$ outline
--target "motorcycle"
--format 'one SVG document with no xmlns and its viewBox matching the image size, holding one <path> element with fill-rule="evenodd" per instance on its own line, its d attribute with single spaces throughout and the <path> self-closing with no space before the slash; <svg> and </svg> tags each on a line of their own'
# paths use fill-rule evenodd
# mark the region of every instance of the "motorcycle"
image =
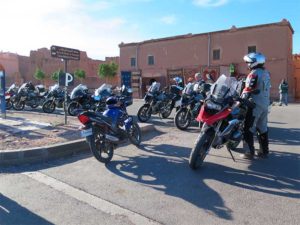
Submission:
<svg viewBox="0 0 300 225">
<path fill-rule="evenodd" d="M 18 91 L 18 87 L 14 84 L 13 83 L 5 93 L 6 109 L 6 110 L 10 110 L 13 106 L 13 102 L 14 96 L 17 92 Z"/>
<path fill-rule="evenodd" d="M 221 75 L 212 88 L 210 96 L 205 101 L 196 120 L 204 123 L 201 129 L 201 131 L 196 141 L 195 145 L 190 154 L 189 161 L 189 165 L 192 169 L 196 169 L 200 167 L 211 148 L 221 149 L 225 144 L 233 160 L 235 160 L 231 152 L 239 144 L 243 137 L 243 130 L 246 114 L 249 107 L 254 107 L 254 103 L 247 99 L 240 98 L 240 93 L 237 91 L 240 90 L 241 83 L 232 77 L 226 77 L 225 75 Z"/>
<path fill-rule="evenodd" d="M 159 83 L 155 81 L 151 85 L 148 90 L 144 98 L 145 103 L 138 111 L 137 115 L 140 122 L 145 122 L 149 120 L 152 114 L 158 114 L 162 116 L 163 118 L 167 118 L 170 114 L 172 110 L 173 99 L 170 97 L 170 93 L 169 95 L 166 90 L 164 91 L 160 91 L 160 83 Z"/>
<path fill-rule="evenodd" d="M 202 86 L 206 86 L 204 84 L 199 87 L 198 83 L 194 84 L 192 83 L 188 83 L 185 87 L 182 93 L 181 102 L 181 104 L 180 108 L 175 115 L 174 120 L 174 122 L 177 128 L 181 130 L 186 130 L 190 125 L 192 121 L 196 118 L 199 113 L 201 107 L 204 100 L 205 99 L 207 90 L 205 90 Z"/>
<path fill-rule="evenodd" d="M 52 113 L 55 111 L 56 107 L 58 108 L 62 108 L 64 107 L 65 95 L 64 97 L 65 93 L 62 89 L 60 89 L 58 84 L 55 84 L 49 88 L 49 91 L 47 96 L 47 100 L 43 103 L 42 108 L 45 113 Z M 68 98 L 69 100 L 69 95 Z"/>
<path fill-rule="evenodd" d="M 34 87 L 31 83 L 29 88 L 29 86 L 28 83 L 24 83 L 19 89 L 17 93 L 14 98 L 13 107 L 16 110 L 23 110 L 25 106 L 29 106 L 32 108 L 36 108 L 40 105 L 42 105 L 47 95 L 47 91 L 46 91 L 44 86 L 42 85 L 38 85 Z"/>
<path fill-rule="evenodd" d="M 92 153 L 97 160 L 103 163 L 107 163 L 111 161 L 114 153 L 114 149 L 118 146 L 117 145 L 129 139 L 131 143 L 137 146 L 141 143 L 141 131 L 139 125 L 134 121 L 132 117 L 128 115 L 126 108 L 130 102 L 126 101 L 126 96 L 113 96 L 106 99 L 107 109 L 103 113 L 90 111 L 84 111 L 78 114 L 78 119 L 84 125 L 80 128 L 81 130 L 81 136 L 86 138 Z"/>
</svg>

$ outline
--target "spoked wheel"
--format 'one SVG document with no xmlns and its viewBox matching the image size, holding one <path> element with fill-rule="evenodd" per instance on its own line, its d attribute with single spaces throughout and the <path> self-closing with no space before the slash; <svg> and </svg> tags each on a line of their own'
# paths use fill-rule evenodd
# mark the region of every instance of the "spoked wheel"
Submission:
<svg viewBox="0 0 300 225">
<path fill-rule="evenodd" d="M 152 106 L 149 105 L 143 105 L 138 111 L 137 115 L 140 122 L 145 122 L 149 120 L 151 116 L 152 110 L 150 107 Z"/>
<path fill-rule="evenodd" d="M 161 114 L 163 118 L 168 118 L 170 115 L 172 111 L 172 103 L 171 101 L 169 102 L 165 105 L 162 107 L 162 109 Z"/>
<path fill-rule="evenodd" d="M 133 123 L 128 132 L 128 137 L 131 143 L 137 146 L 140 145 L 141 141 L 141 131 L 139 126 L 138 123 L 134 122 Z"/>
<path fill-rule="evenodd" d="M 53 113 L 55 111 L 56 105 L 52 100 L 49 100 L 45 102 L 44 103 L 42 107 L 43 111 L 46 113 Z"/>
<path fill-rule="evenodd" d="M 210 135 L 206 133 L 200 133 L 193 149 L 190 155 L 189 162 L 189 166 L 194 170 L 198 169 L 203 163 L 203 162 L 205 158 L 208 153 L 211 144 L 212 138 L 213 140 L 213 135 Z"/>
<path fill-rule="evenodd" d="M 6 110 L 10 110 L 13 106 L 13 104 L 10 100 L 6 100 Z"/>
<path fill-rule="evenodd" d="M 114 152 L 114 148 L 113 144 L 105 140 L 105 138 L 103 134 L 98 133 L 91 137 L 89 143 L 91 151 L 94 156 L 99 162 L 104 163 L 109 163 L 111 160 L 113 156 Z"/>
<path fill-rule="evenodd" d="M 188 110 L 187 108 L 181 108 L 176 114 L 174 118 L 174 121 L 177 128 L 181 130 L 186 130 L 189 126 L 191 122 L 191 114 Z"/>
<path fill-rule="evenodd" d="M 19 111 L 23 110 L 25 106 L 25 102 L 21 101 L 17 101 L 13 103 L 13 108 L 18 111 Z"/>
<path fill-rule="evenodd" d="M 68 111 L 69 115 L 74 116 L 76 115 L 76 110 L 81 109 L 82 107 L 79 103 L 75 102 L 71 102 L 68 107 Z"/>
</svg>

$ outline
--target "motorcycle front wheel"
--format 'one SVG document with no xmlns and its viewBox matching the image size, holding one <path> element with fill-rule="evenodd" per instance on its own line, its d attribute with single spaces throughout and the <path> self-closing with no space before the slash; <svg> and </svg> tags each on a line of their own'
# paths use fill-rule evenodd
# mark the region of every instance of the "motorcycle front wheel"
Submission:
<svg viewBox="0 0 300 225">
<path fill-rule="evenodd" d="M 55 111 L 56 105 L 52 100 L 47 100 L 47 102 L 46 100 L 42 106 L 43 111 L 46 113 L 53 113 Z"/>
<path fill-rule="evenodd" d="M 80 109 L 81 107 L 81 105 L 79 103 L 75 102 L 71 102 L 68 107 L 68 114 L 72 116 L 75 116 L 76 115 L 75 111 L 76 113 L 76 109 Z"/>
<path fill-rule="evenodd" d="M 162 118 L 168 118 L 170 115 L 172 111 L 172 103 L 171 101 L 169 102 L 165 105 L 162 107 L 162 113 L 161 111 Z"/>
<path fill-rule="evenodd" d="M 191 122 L 191 114 L 187 108 L 181 108 L 176 114 L 174 118 L 174 122 L 177 128 L 181 130 L 186 130 L 189 126 Z"/>
<path fill-rule="evenodd" d="M 133 123 L 128 132 L 128 137 L 131 143 L 137 146 L 140 145 L 141 141 L 141 131 L 139 126 L 138 123 L 134 122 Z"/>
<path fill-rule="evenodd" d="M 108 163 L 111 161 L 114 153 L 114 145 L 106 140 L 105 139 L 104 135 L 97 133 L 87 138 L 88 144 L 89 142 L 90 149 L 93 155 L 99 162 L 107 164 Z"/>
<path fill-rule="evenodd" d="M 23 101 L 17 101 L 13 103 L 13 108 L 18 111 L 19 111 L 23 110 L 25 106 L 25 102 Z"/>
<path fill-rule="evenodd" d="M 197 139 L 195 145 L 190 154 L 189 161 L 189 166 L 194 170 L 198 169 L 203 163 L 204 160 L 207 154 L 211 144 L 212 138 L 213 140 L 213 135 L 209 135 L 207 132 L 200 134 Z"/>
<path fill-rule="evenodd" d="M 143 105 L 138 111 L 137 115 L 140 122 L 145 122 L 149 120 L 151 116 L 152 110 L 150 107 L 152 106 L 149 105 Z"/>
<path fill-rule="evenodd" d="M 13 106 L 13 104 L 10 100 L 6 100 L 6 110 L 10 110 Z"/>
</svg>

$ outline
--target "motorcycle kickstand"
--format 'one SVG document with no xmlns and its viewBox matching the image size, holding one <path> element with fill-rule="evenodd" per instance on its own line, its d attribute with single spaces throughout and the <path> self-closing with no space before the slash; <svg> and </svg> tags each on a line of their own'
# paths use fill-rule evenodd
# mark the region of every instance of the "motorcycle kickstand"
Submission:
<svg viewBox="0 0 300 225">
<path fill-rule="evenodd" d="M 228 148 L 226 148 L 227 150 L 230 154 L 233 161 L 236 162 L 236 161 L 230 149 Z"/>
</svg>

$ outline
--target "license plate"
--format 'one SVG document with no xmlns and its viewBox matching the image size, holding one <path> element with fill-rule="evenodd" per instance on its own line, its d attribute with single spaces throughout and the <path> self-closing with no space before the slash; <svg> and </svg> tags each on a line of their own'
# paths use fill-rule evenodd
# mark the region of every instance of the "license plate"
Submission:
<svg viewBox="0 0 300 225">
<path fill-rule="evenodd" d="M 85 137 L 90 136 L 94 133 L 92 133 L 92 128 L 84 130 L 81 131 L 81 137 Z"/>
</svg>

